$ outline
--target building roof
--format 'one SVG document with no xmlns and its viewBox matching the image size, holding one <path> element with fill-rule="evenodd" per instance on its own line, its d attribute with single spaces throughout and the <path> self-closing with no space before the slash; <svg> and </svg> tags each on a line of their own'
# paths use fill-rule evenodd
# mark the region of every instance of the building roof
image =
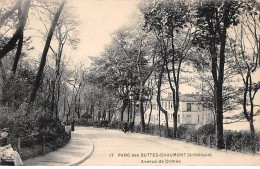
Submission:
<svg viewBox="0 0 260 169">
<path fill-rule="evenodd" d="M 180 95 L 180 102 L 197 102 L 201 101 L 201 95 L 197 94 L 183 94 L 185 95 Z M 167 97 L 162 99 L 161 101 L 173 101 L 172 95 L 168 95 Z"/>
</svg>

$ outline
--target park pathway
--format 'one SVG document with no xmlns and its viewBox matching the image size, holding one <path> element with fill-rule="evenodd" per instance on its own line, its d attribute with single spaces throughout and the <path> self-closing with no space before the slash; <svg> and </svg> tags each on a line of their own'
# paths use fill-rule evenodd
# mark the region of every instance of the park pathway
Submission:
<svg viewBox="0 0 260 169">
<path fill-rule="evenodd" d="M 260 165 L 260 155 L 245 154 L 228 151 L 211 149 L 209 148 L 182 141 L 174 140 L 167 138 L 136 133 L 124 133 L 121 131 L 102 128 L 84 127 L 76 127 L 76 130 L 72 134 L 72 140 L 65 146 L 55 151 L 39 157 L 29 159 L 24 161 L 24 165 L 49 166 L 74 165 L 89 166 L 159 166 L 166 165 L 170 166 L 181 165 L 191 166 L 198 165 L 200 166 L 211 165 Z"/>
<path fill-rule="evenodd" d="M 182 165 L 200 165 L 198 166 L 213 165 L 260 165 L 260 155 L 253 155 L 234 152 L 221 150 L 221 151 L 197 145 L 183 141 L 174 140 L 167 138 L 136 133 L 123 133 L 122 131 L 89 127 L 85 132 L 87 137 L 93 141 L 95 147 L 92 156 L 79 165 L 96 166 L 117 166 L 121 165 L 126 166 L 160 166 L 165 165 L 169 166 Z"/>
<path fill-rule="evenodd" d="M 71 139 L 68 144 L 61 148 L 53 152 L 48 153 L 42 156 L 37 157 L 28 159 L 28 160 L 23 161 L 25 166 L 59 166 L 74 165 L 78 165 L 92 154 L 93 149 L 93 145 L 91 141 L 87 137 L 87 133 L 88 131 L 86 127 L 76 127 L 74 132 L 72 132 L 72 136 Z"/>
</svg>

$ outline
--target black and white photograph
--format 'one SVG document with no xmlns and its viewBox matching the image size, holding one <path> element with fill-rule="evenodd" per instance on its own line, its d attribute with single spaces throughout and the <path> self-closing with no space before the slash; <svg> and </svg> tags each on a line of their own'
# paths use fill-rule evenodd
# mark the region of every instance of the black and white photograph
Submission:
<svg viewBox="0 0 260 169">
<path fill-rule="evenodd" d="M 0 166 L 163 166 L 260 166 L 260 0 L 0 0 Z"/>
</svg>

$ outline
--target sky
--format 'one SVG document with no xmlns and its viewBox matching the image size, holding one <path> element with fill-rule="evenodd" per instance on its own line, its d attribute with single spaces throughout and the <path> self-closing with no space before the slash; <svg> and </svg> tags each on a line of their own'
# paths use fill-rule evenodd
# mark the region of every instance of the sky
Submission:
<svg viewBox="0 0 260 169">
<path fill-rule="evenodd" d="M 82 61 L 86 61 L 84 65 L 89 65 L 90 61 L 89 56 L 98 56 L 104 49 L 105 45 L 109 43 L 111 39 L 111 34 L 128 22 L 131 17 L 137 12 L 137 8 L 138 0 L 72 0 L 68 2 L 78 9 L 78 14 L 80 23 L 79 27 L 80 39 L 80 43 L 78 47 L 77 51 L 73 51 L 73 62 Z"/>
</svg>

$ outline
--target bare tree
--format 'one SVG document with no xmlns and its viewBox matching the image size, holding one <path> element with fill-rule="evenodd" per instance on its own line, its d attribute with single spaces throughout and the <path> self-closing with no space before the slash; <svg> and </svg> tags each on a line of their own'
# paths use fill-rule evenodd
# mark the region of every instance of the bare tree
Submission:
<svg viewBox="0 0 260 169">
<path fill-rule="evenodd" d="M 260 81 L 255 81 L 253 77 L 255 73 L 259 70 L 259 59 L 258 54 L 260 46 L 259 47 L 260 40 L 259 36 L 260 32 L 260 22 L 257 17 L 257 14 L 259 14 L 254 3 L 246 3 L 244 13 L 240 15 L 241 19 L 239 25 L 233 28 L 235 35 L 230 37 L 230 44 L 233 54 L 235 57 L 235 64 L 234 68 L 239 76 L 240 75 L 242 80 L 243 86 L 240 91 L 244 94 L 241 100 L 243 107 L 243 114 L 246 120 L 249 122 L 252 140 L 254 140 L 255 136 L 254 120 L 255 112 L 255 97 L 260 87 Z"/>
<path fill-rule="evenodd" d="M 56 14 L 55 15 L 50 28 L 49 31 L 46 41 L 45 46 L 43 51 L 39 68 L 36 78 L 35 84 L 31 94 L 30 101 L 30 106 L 33 105 L 34 102 L 36 97 L 37 91 L 39 89 L 44 69 L 46 63 L 46 59 L 47 55 L 49 49 L 53 34 L 55 27 L 58 21 L 60 15 L 64 6 L 65 2 L 65 0 L 63 0 L 61 3 L 59 8 Z"/>
</svg>

